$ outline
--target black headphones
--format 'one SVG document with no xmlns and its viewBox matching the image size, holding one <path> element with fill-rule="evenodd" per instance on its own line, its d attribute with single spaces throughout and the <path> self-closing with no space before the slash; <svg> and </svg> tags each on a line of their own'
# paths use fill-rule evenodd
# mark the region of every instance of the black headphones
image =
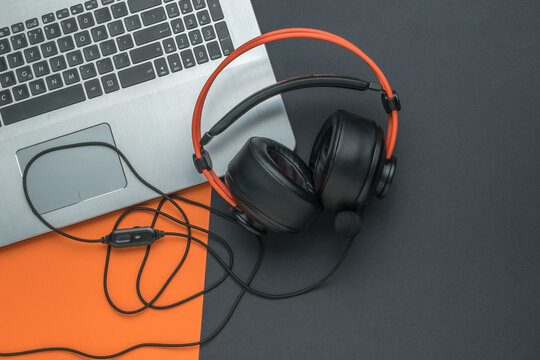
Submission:
<svg viewBox="0 0 540 360">
<path fill-rule="evenodd" d="M 339 213 L 336 219 L 336 229 L 341 233 L 353 234 L 359 231 L 360 224 L 359 213 L 374 195 L 382 199 L 388 191 L 395 173 L 396 159 L 391 156 L 397 132 L 397 112 L 402 109 L 397 93 L 391 89 L 383 73 L 372 60 L 353 44 L 335 35 L 322 31 L 310 29 L 286 29 L 260 36 L 243 45 L 225 59 L 205 84 L 196 105 L 193 120 L 194 163 L 197 170 L 204 174 L 214 189 L 233 206 L 235 215 L 247 229 L 257 234 L 271 232 L 298 232 L 305 229 L 322 208 Z M 214 137 L 222 133 L 244 114 L 255 106 L 274 96 L 295 90 L 314 87 L 328 87 L 352 89 L 359 91 L 369 90 L 381 92 L 384 107 L 389 116 L 389 142 L 385 143 L 384 130 L 373 121 L 342 110 L 337 111 L 327 119 L 316 138 L 308 165 L 292 150 L 271 139 L 260 137 L 251 137 L 230 163 L 223 183 L 213 171 L 210 156 L 204 148 Z M 363 58 L 377 75 L 380 84 L 351 77 L 324 75 L 305 76 L 283 81 L 268 87 L 248 97 L 228 113 L 201 137 L 200 126 L 203 106 L 211 85 L 222 70 L 237 57 L 257 46 L 282 39 L 299 37 L 314 38 L 341 45 Z"/>
</svg>

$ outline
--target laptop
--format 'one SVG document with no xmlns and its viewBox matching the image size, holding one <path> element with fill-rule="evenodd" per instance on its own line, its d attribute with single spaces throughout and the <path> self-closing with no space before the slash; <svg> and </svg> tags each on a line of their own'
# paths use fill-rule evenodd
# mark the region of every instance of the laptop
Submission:
<svg viewBox="0 0 540 360">
<path fill-rule="evenodd" d="M 3 0 L 0 15 L 0 205 L 0 247 L 49 231 L 31 213 L 23 194 L 22 172 L 31 158 L 43 149 L 66 144 L 90 141 L 101 141 L 114 144 L 124 152 L 140 174 L 163 191 L 169 193 L 201 183 L 205 179 L 195 171 L 192 161 L 191 117 L 198 94 L 210 74 L 234 48 L 261 34 L 249 0 L 92 0 L 84 2 L 69 0 Z M 55 226 L 62 227 L 157 197 L 134 177 L 112 150 L 94 147 L 65 150 L 48 154 L 33 164 L 28 175 L 29 193 L 39 212 Z M 262 46 L 238 59 L 217 81 L 209 96 L 203 117 L 203 130 L 208 129 L 230 109 L 248 95 L 276 81 L 266 50 Z M 218 174 L 223 176 L 229 161 L 250 136 L 270 136 L 292 148 L 295 141 L 281 98 L 276 98 L 253 110 L 209 147 Z"/>
</svg>

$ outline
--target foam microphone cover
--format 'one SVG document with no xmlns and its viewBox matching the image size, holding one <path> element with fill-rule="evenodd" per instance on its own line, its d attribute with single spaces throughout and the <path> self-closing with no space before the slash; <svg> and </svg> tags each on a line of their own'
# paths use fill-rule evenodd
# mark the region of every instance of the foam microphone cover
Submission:
<svg viewBox="0 0 540 360">
<path fill-rule="evenodd" d="M 362 224 L 361 218 L 357 212 L 351 211 L 340 211 L 336 216 L 334 226 L 337 233 L 341 236 L 347 238 L 353 237 L 360 232 Z"/>
</svg>

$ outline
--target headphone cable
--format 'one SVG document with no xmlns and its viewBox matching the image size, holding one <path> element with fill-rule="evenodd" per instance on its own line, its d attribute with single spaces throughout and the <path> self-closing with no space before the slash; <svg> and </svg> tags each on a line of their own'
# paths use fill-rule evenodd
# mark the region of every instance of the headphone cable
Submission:
<svg viewBox="0 0 540 360">
<path fill-rule="evenodd" d="M 162 232 L 163 237 L 172 236 L 186 239 L 186 247 L 180 261 L 160 289 L 152 299 L 148 301 L 144 298 L 140 289 L 141 278 L 149 257 L 151 245 L 148 245 L 137 276 L 136 288 L 137 294 L 143 306 L 134 310 L 125 310 L 116 305 L 110 296 L 108 288 L 108 276 L 112 246 L 108 243 L 105 263 L 103 281 L 104 293 L 109 304 L 116 311 L 123 314 L 134 314 L 139 313 L 149 308 L 157 310 L 170 309 L 192 300 L 217 288 L 229 276 L 242 288 L 225 317 L 215 330 L 207 336 L 199 341 L 184 343 L 140 343 L 113 354 L 105 355 L 94 355 L 76 349 L 65 347 L 48 347 L 23 351 L 0 353 L 0 357 L 7 357 L 58 351 L 71 353 L 93 359 L 111 359 L 143 347 L 170 348 L 188 347 L 201 345 L 213 339 L 225 328 L 246 292 L 268 299 L 284 299 L 304 294 L 321 285 L 331 277 L 342 264 L 353 243 L 354 236 L 350 237 L 342 254 L 335 266 L 321 279 L 304 288 L 291 292 L 279 294 L 272 294 L 251 287 L 252 282 L 261 266 L 264 253 L 264 245 L 261 237 L 257 236 L 259 250 L 256 264 L 253 268 L 247 281 L 243 281 L 233 270 L 234 257 L 232 249 L 225 239 L 213 232 L 190 223 L 187 215 L 183 209 L 175 200 L 199 207 L 236 224 L 237 220 L 220 211 L 198 202 L 175 195 L 167 195 L 144 179 L 135 169 L 126 156 L 115 146 L 108 143 L 98 142 L 85 142 L 56 147 L 45 150 L 37 154 L 28 162 L 23 174 L 23 190 L 28 203 L 32 211 L 42 223 L 61 236 L 84 243 L 103 243 L 107 236 L 100 239 L 87 239 L 66 233 L 48 222 L 37 210 L 30 198 L 27 186 L 27 179 L 30 167 L 36 160 L 45 155 L 56 151 L 89 146 L 100 146 L 109 148 L 118 154 L 139 181 L 162 197 L 157 209 L 139 206 L 125 210 L 118 218 L 113 227 L 113 232 L 117 230 L 121 223 L 126 217 L 135 212 L 148 212 L 155 213 L 150 227 L 154 228 L 159 217 L 161 216 L 186 228 L 186 234 L 174 232 Z M 192 242 L 203 247 L 224 270 L 224 274 L 216 281 L 201 291 L 179 301 L 166 305 L 155 305 L 183 265 L 189 253 L 190 247 Z M 228 261 L 224 260 L 213 247 L 193 235 L 192 229 L 206 234 L 224 247 L 228 256 Z M 176 210 L 181 214 L 182 220 L 162 211 L 163 206 L 168 202 L 173 205 Z"/>
</svg>

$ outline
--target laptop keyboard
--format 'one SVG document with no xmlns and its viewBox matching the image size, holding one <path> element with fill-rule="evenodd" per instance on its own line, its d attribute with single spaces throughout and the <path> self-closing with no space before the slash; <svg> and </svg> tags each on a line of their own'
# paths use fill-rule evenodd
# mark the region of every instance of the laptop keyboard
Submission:
<svg viewBox="0 0 540 360">
<path fill-rule="evenodd" d="M 229 55 L 234 48 L 219 0 L 91 0 L 74 6 L 6 27 L 0 26 L 0 112 L 5 126 L 45 113 L 111 93 L 203 64 Z"/>
</svg>

